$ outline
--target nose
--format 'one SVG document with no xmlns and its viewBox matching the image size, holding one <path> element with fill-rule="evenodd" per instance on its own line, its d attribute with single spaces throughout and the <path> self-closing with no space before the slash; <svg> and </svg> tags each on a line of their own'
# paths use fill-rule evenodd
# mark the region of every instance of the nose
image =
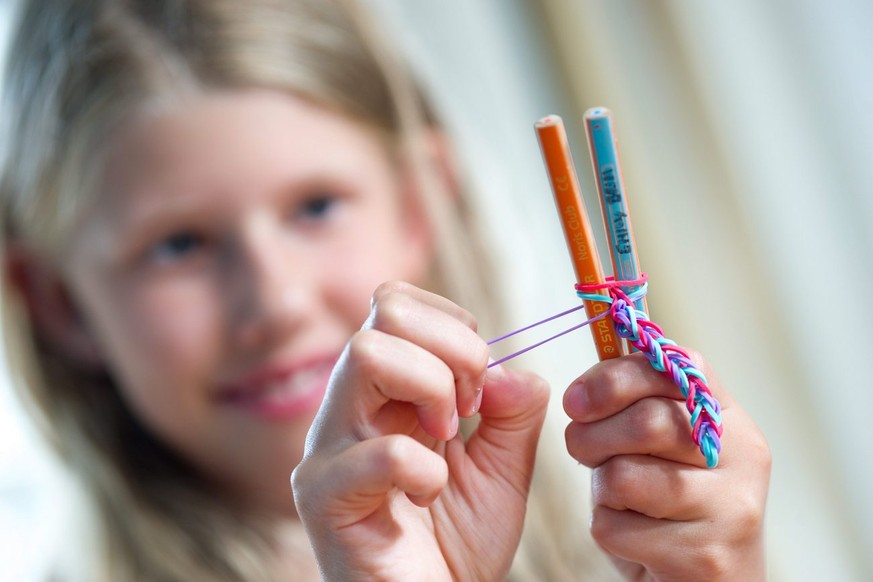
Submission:
<svg viewBox="0 0 873 582">
<path fill-rule="evenodd" d="M 306 322 L 313 315 L 314 281 L 304 256 L 295 250 L 280 225 L 266 216 L 257 216 L 248 224 L 241 235 L 230 260 L 229 285 L 233 329 L 240 348 L 248 350 L 268 348 L 286 343 Z"/>
</svg>

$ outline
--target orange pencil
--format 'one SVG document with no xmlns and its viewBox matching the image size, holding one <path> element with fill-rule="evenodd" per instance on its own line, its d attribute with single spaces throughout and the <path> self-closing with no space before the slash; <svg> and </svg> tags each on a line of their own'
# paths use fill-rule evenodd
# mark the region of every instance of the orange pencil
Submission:
<svg viewBox="0 0 873 582">
<path fill-rule="evenodd" d="M 600 284 L 604 282 L 604 275 L 587 213 L 582 200 L 581 191 L 569 148 L 565 129 L 561 117 L 550 115 L 537 122 L 535 128 L 552 188 L 558 212 L 578 283 L 583 284 Z M 610 318 L 603 318 L 590 326 L 600 361 L 623 355 L 622 345 Z M 598 315 L 609 309 L 606 303 L 595 301 L 585 301 L 585 310 L 590 318 Z"/>
</svg>

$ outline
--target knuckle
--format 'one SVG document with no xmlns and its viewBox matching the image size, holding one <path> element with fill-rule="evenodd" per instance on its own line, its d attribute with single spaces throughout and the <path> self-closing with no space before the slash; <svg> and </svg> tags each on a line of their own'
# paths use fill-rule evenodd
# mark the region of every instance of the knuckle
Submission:
<svg viewBox="0 0 873 582">
<path fill-rule="evenodd" d="M 368 371 L 375 371 L 379 369 L 379 360 L 381 352 L 380 347 L 382 340 L 382 336 L 380 332 L 371 329 L 367 329 L 356 332 L 349 341 L 348 348 L 349 359 L 354 367 L 365 372 Z"/>
<path fill-rule="evenodd" d="M 592 493 L 594 503 L 611 506 L 617 509 L 633 506 L 633 499 L 639 491 L 639 482 L 634 465 L 623 457 L 614 457 L 593 471 L 592 479 Z"/>
<path fill-rule="evenodd" d="M 377 287 L 372 296 L 372 303 L 375 304 L 379 302 L 384 296 L 394 293 L 405 294 L 413 287 L 408 283 L 398 280 L 390 280 L 382 283 Z"/>
<path fill-rule="evenodd" d="M 392 435 L 385 438 L 377 461 L 381 470 L 389 474 L 395 473 L 400 468 L 406 464 L 410 451 L 411 442 L 408 437 L 401 435 Z"/>
<path fill-rule="evenodd" d="M 739 539 L 736 541 L 743 541 L 747 538 L 755 537 L 763 526 L 763 518 L 764 510 L 762 501 L 754 493 L 750 492 L 744 495 L 737 496 L 732 502 L 734 514 L 735 528 Z"/>
<path fill-rule="evenodd" d="M 730 553 L 725 547 L 718 545 L 711 544 L 698 549 L 695 553 L 694 557 L 695 571 L 699 574 L 700 579 L 709 580 L 713 580 L 730 579 L 732 561 Z"/>
<path fill-rule="evenodd" d="M 570 422 L 565 430 L 565 439 L 567 450 L 571 457 L 580 463 L 590 468 L 594 467 L 596 462 L 592 454 L 592 447 L 586 446 L 586 439 L 587 427 L 580 423 Z"/>
<path fill-rule="evenodd" d="M 305 485 L 307 481 L 304 474 L 303 464 L 302 462 L 293 469 L 290 478 L 290 483 L 295 500 L 302 496 L 305 491 Z"/>
<path fill-rule="evenodd" d="M 373 328 L 388 331 L 398 329 L 410 320 L 412 309 L 412 299 L 407 295 L 401 292 L 392 291 L 384 293 L 375 304 L 374 308 L 372 324 Z"/>
<path fill-rule="evenodd" d="M 600 363 L 596 365 L 583 376 L 582 381 L 583 388 L 586 392 L 590 406 L 594 409 L 600 409 L 607 405 L 615 396 L 621 392 L 628 381 L 628 373 L 623 362 L 618 359 Z"/>
<path fill-rule="evenodd" d="M 292 472 L 290 478 L 290 482 L 292 490 L 292 498 L 299 516 L 304 517 L 316 511 L 316 507 L 318 503 L 317 496 L 318 488 L 313 485 L 314 479 L 308 462 L 304 461 L 299 464 Z"/>
<path fill-rule="evenodd" d="M 760 431 L 756 431 L 758 437 L 754 439 L 751 445 L 750 458 L 756 459 L 759 464 L 761 470 L 765 475 L 769 476 L 772 468 L 772 454 L 766 438 Z"/>
<path fill-rule="evenodd" d="M 478 322 L 475 316 L 469 311 L 459 306 L 456 306 L 458 310 L 456 315 L 457 319 L 470 328 L 475 332 L 479 331 L 478 330 Z"/>
<path fill-rule="evenodd" d="M 649 443 L 662 438 L 672 421 L 672 412 L 663 400 L 655 398 L 643 398 L 628 409 L 629 417 L 629 432 L 636 441 Z"/>
<path fill-rule="evenodd" d="M 609 516 L 609 512 L 602 506 L 595 506 L 592 511 L 589 527 L 590 532 L 593 539 L 598 545 L 608 553 L 612 553 L 612 549 L 615 547 L 616 539 L 616 530 Z"/>
</svg>

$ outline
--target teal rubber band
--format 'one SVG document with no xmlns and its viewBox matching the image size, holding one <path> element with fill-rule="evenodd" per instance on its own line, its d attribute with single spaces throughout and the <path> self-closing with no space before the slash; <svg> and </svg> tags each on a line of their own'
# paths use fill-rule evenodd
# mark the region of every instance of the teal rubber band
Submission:
<svg viewBox="0 0 873 582">
<path fill-rule="evenodd" d="M 687 398 L 690 387 L 690 383 L 687 375 L 682 368 L 678 368 L 677 375 L 680 380 L 680 390 L 683 396 L 683 397 Z"/>
<path fill-rule="evenodd" d="M 583 300 L 594 301 L 599 301 L 611 305 L 613 301 L 612 297 L 596 294 L 584 293 L 577 290 L 577 296 Z"/>
<path fill-rule="evenodd" d="M 676 342 L 665 337 L 661 337 L 657 339 L 657 341 L 661 346 L 679 346 Z"/>
<path fill-rule="evenodd" d="M 652 350 L 654 357 L 650 362 L 653 368 L 660 372 L 664 372 L 666 368 L 664 364 L 664 354 L 659 344 L 653 342 L 652 346 Z"/>
<path fill-rule="evenodd" d="M 635 310 L 628 310 L 628 314 L 630 323 L 630 329 L 634 340 L 639 339 L 639 327 L 637 322 L 637 318 Z"/>
<path fill-rule="evenodd" d="M 718 463 L 718 452 L 710 436 L 706 434 L 701 441 L 701 448 L 706 460 L 707 468 L 715 468 Z"/>
<path fill-rule="evenodd" d="M 690 424 L 693 428 L 696 423 L 699 416 L 703 409 L 702 405 L 698 404 L 694 409 L 691 414 L 690 420 Z"/>
<path fill-rule="evenodd" d="M 703 405 L 705 409 L 716 425 L 721 425 L 722 421 L 721 415 L 714 410 L 710 404 L 704 401 Z"/>
<path fill-rule="evenodd" d="M 686 374 L 690 375 L 695 376 L 701 380 L 704 384 L 708 385 L 708 382 L 704 374 L 695 367 L 684 367 L 683 370 Z"/>
</svg>

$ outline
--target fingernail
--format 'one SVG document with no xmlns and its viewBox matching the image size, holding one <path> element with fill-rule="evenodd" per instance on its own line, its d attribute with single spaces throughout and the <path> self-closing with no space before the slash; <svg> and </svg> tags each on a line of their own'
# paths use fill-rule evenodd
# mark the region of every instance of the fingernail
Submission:
<svg viewBox="0 0 873 582">
<path fill-rule="evenodd" d="M 454 438 L 458 431 L 459 425 L 459 417 L 458 413 L 457 408 L 455 408 L 453 414 L 450 424 L 450 438 Z"/>
<path fill-rule="evenodd" d="M 583 387 L 582 383 L 573 383 L 568 389 L 566 403 L 567 403 L 568 413 L 583 414 L 586 412 L 589 404 L 587 395 L 587 391 Z"/>
<path fill-rule="evenodd" d="M 501 363 L 492 367 L 486 369 L 486 378 L 492 381 L 497 381 L 504 377 L 505 373 L 505 369 Z"/>
<path fill-rule="evenodd" d="M 481 405 L 483 395 L 484 391 L 481 387 L 476 394 L 475 400 L 472 411 L 474 414 L 478 412 Z"/>
</svg>

